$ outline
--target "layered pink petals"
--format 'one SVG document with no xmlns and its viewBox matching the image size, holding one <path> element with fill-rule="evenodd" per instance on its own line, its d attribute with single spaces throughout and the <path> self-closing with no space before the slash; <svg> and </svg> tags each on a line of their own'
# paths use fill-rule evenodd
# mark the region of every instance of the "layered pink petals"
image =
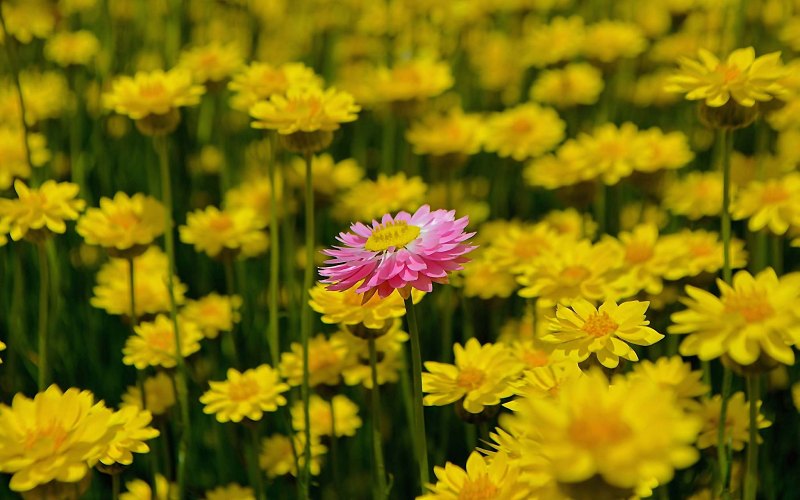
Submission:
<svg viewBox="0 0 800 500">
<path fill-rule="evenodd" d="M 350 289 L 363 280 L 361 286 L 356 289 L 356 293 L 365 293 L 370 296 L 376 292 L 382 297 L 388 296 L 397 288 L 405 295 L 413 288 L 428 292 L 432 291 L 432 283 L 447 283 L 448 273 L 463 269 L 462 265 L 470 259 L 463 256 L 477 247 L 465 243 L 474 233 L 464 233 L 469 217 L 455 218 L 455 211 L 438 210 L 431 212 L 429 205 L 423 205 L 412 215 L 406 212 L 400 212 L 394 218 L 387 213 L 379 221 L 373 220 L 371 226 L 358 222 L 351 225 L 351 232 L 338 234 L 337 239 L 341 244 L 323 252 L 330 257 L 319 271 L 326 278 L 321 282 L 329 284 L 329 290 L 339 291 Z M 369 251 L 364 247 L 372 234 L 386 225 L 398 221 L 420 228 L 419 236 L 401 248 L 391 247 L 383 251 Z"/>
</svg>

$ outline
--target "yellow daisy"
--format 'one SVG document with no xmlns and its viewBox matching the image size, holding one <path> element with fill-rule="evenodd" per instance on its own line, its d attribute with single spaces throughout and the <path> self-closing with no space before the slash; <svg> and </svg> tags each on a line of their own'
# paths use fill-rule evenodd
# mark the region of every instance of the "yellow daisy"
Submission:
<svg viewBox="0 0 800 500">
<path fill-rule="evenodd" d="M 325 285 L 318 283 L 309 292 L 310 298 L 309 303 L 314 310 L 322 315 L 322 322 L 328 324 L 356 325 L 361 324 L 368 329 L 380 330 L 392 324 L 394 319 L 403 317 L 406 311 L 403 299 L 397 292 L 384 298 L 374 295 L 367 301 L 363 302 L 363 295 L 355 292 L 356 287 L 343 291 L 329 291 Z M 413 293 L 416 303 L 424 296 L 424 292 Z"/>
<path fill-rule="evenodd" d="M 378 362 L 376 367 L 378 385 L 397 382 L 401 371 L 406 365 L 403 359 L 402 350 L 405 342 L 409 340 L 408 334 L 402 330 L 402 323 L 401 319 L 396 319 L 389 324 L 386 333 L 376 339 L 375 345 Z M 362 385 L 368 389 L 372 389 L 371 367 L 369 361 L 369 351 L 368 340 L 354 335 L 347 329 L 342 328 L 331 336 L 336 342 L 345 346 L 345 359 L 341 374 L 346 385 Z"/>
<path fill-rule="evenodd" d="M 232 483 L 225 486 L 221 486 L 213 489 L 206 492 L 205 500 L 256 500 L 255 491 L 249 487 L 244 487 L 236 483 Z"/>
<path fill-rule="evenodd" d="M 80 30 L 73 32 L 61 32 L 54 35 L 47 40 L 44 49 L 45 58 L 56 63 L 62 67 L 66 67 L 74 65 L 88 65 L 96 57 L 100 50 L 100 43 L 98 39 L 92 32 L 85 30 Z"/>
<path fill-rule="evenodd" d="M 362 421 L 358 414 L 358 406 L 344 395 L 334 395 L 331 401 L 327 401 L 315 394 L 309 399 L 309 412 L 311 427 L 311 434 L 318 436 L 332 436 L 334 429 L 336 437 L 353 436 L 362 425 Z M 304 410 L 302 401 L 298 401 L 291 407 L 292 428 L 299 433 L 305 430 Z M 332 417 L 331 405 L 334 413 L 335 421 Z"/>
<path fill-rule="evenodd" d="M 532 85 L 530 91 L 531 100 L 554 106 L 558 108 L 569 108 L 581 105 L 591 105 L 597 102 L 604 87 L 604 82 L 600 70 L 587 63 L 571 63 L 561 68 L 542 71 Z"/>
<path fill-rule="evenodd" d="M 188 49 L 181 53 L 178 67 L 188 70 L 191 74 L 194 82 L 201 83 L 217 84 L 227 79 L 239 69 L 243 63 L 243 58 L 240 48 L 235 44 L 223 44 L 216 41 L 209 44 Z"/>
<path fill-rule="evenodd" d="M 461 108 L 452 108 L 445 113 L 431 114 L 425 116 L 418 122 L 410 126 L 406 134 L 406 138 L 413 148 L 415 154 L 440 156 L 451 155 L 472 155 L 478 153 L 481 148 L 483 137 L 483 125 L 481 117 L 475 114 L 465 114 Z"/>
<path fill-rule="evenodd" d="M 228 296 L 222 296 L 216 293 L 211 293 L 197 300 L 188 300 L 181 310 L 181 315 L 198 326 L 206 338 L 212 339 L 217 338 L 220 332 L 231 332 L 236 324 L 241 320 L 240 309 L 244 300 L 238 295 Z"/>
<path fill-rule="evenodd" d="M 312 69 L 299 62 L 290 62 L 277 67 L 261 62 L 253 62 L 234 75 L 227 87 L 234 93 L 231 99 L 231 106 L 239 111 L 248 112 L 257 102 L 268 99 L 275 94 L 285 94 L 290 87 L 314 87 L 321 88 L 323 83 L 321 78 L 315 74 Z"/>
<path fill-rule="evenodd" d="M 669 181 L 666 187 L 662 204 L 674 214 L 685 216 L 691 220 L 697 220 L 703 217 L 719 216 L 722 206 L 722 195 L 723 189 L 721 172 L 689 172 L 685 177 Z"/>
<path fill-rule="evenodd" d="M 624 58 L 633 58 L 644 52 L 647 46 L 647 41 L 642 31 L 637 25 L 615 20 L 605 20 L 587 27 L 583 43 L 583 55 L 590 59 L 601 63 L 608 64 Z"/>
<path fill-rule="evenodd" d="M 511 157 L 519 162 L 532 157 L 537 157 L 551 150 L 564 139 L 566 124 L 553 109 L 542 107 L 534 103 L 527 103 L 491 115 L 486 119 L 484 147 L 488 152 L 495 152 L 501 157 Z"/>
<path fill-rule="evenodd" d="M 151 322 L 143 322 L 134 327 L 135 334 L 128 338 L 123 349 L 123 364 L 132 365 L 141 371 L 148 366 L 159 366 L 165 368 L 174 368 L 177 364 L 176 337 L 172 322 L 165 314 L 160 314 Z M 200 349 L 200 341 L 203 337 L 198 327 L 192 323 L 179 317 L 178 322 L 182 356 L 186 358 Z"/>
<path fill-rule="evenodd" d="M 380 102 L 402 102 L 426 99 L 440 94 L 451 87 L 454 82 L 450 68 L 446 63 L 428 59 L 423 58 L 403 61 L 390 68 L 384 67 L 379 68 L 375 74 L 374 91 L 374 98 Z"/>
<path fill-rule="evenodd" d="M 691 364 L 684 361 L 679 355 L 670 357 L 661 357 L 654 361 L 644 360 L 634 366 L 632 372 L 628 375 L 632 380 L 638 377 L 646 378 L 664 389 L 673 393 L 681 404 L 688 408 L 697 405 L 696 398 L 706 395 L 710 388 L 702 382 L 702 372 L 698 370 L 693 370 Z"/>
<path fill-rule="evenodd" d="M 31 167 L 39 167 L 45 164 L 50 158 L 50 153 L 47 149 L 46 140 L 43 135 L 36 133 L 27 134 L 28 142 L 28 148 L 31 158 L 29 164 L 25 146 L 25 133 L 19 125 L 0 125 L 0 189 L 7 189 L 13 185 L 15 178 L 26 179 L 31 176 Z"/>
<path fill-rule="evenodd" d="M 264 252 L 268 245 L 268 237 L 264 230 L 267 225 L 266 221 L 252 210 L 248 209 L 234 209 L 220 210 L 212 205 L 202 210 L 197 210 L 188 214 L 186 224 L 179 227 L 180 240 L 184 243 L 194 245 L 196 251 L 205 253 L 210 257 L 220 257 L 241 255 L 245 257 L 251 257 Z"/>
<path fill-rule="evenodd" d="M 308 362 L 308 368 L 310 375 L 309 386 L 313 387 L 320 384 L 331 385 L 337 385 L 341 379 L 341 374 L 347 358 L 347 348 L 343 341 L 336 337 L 328 338 L 323 334 L 319 334 L 309 341 Z M 290 347 L 291 351 L 282 353 L 279 367 L 280 373 L 292 387 L 301 385 L 303 373 L 303 346 L 299 343 L 293 342 Z"/>
<path fill-rule="evenodd" d="M 112 420 L 117 426 L 115 434 L 100 458 L 100 462 L 108 466 L 116 463 L 129 466 L 133 461 L 133 453 L 147 453 L 151 450 L 145 441 L 158 437 L 161 433 L 150 426 L 152 415 L 149 411 L 143 411 L 134 406 L 125 406 L 113 414 Z"/>
<path fill-rule="evenodd" d="M 253 119 L 252 126 L 258 129 L 268 129 L 277 130 L 280 135 L 287 135 L 299 132 L 333 131 L 340 128 L 341 123 L 355 121 L 361 108 L 354 103 L 353 97 L 349 94 L 332 88 L 326 90 L 316 87 L 290 87 L 285 94 L 272 94 L 269 100 L 260 101 L 251 107 L 250 114 Z"/>
<path fill-rule="evenodd" d="M 326 153 L 312 156 L 312 185 L 314 192 L 327 200 L 331 200 L 339 193 L 353 187 L 364 178 L 365 172 L 354 159 L 350 158 L 335 162 L 332 156 Z M 287 183 L 300 188 L 304 187 L 306 166 L 303 158 L 295 156 L 291 161 L 290 168 L 287 172 Z"/>
<path fill-rule="evenodd" d="M 745 394 L 740 391 L 730 397 L 727 404 L 725 438 L 725 442 L 730 443 L 731 448 L 736 451 L 742 451 L 749 439 L 750 420 L 749 415 L 749 402 L 745 400 Z M 702 449 L 718 446 L 718 440 L 720 409 L 722 400 L 720 395 L 716 395 L 710 399 L 703 401 L 702 405 L 695 414 L 703 420 L 703 427 L 698 437 L 697 448 Z M 757 404 L 759 410 L 756 423 L 758 430 L 770 427 L 772 423 L 759 411 L 762 403 L 760 400 Z M 757 439 L 758 444 L 763 441 L 760 434 Z"/>
<path fill-rule="evenodd" d="M 171 407 L 175 405 L 176 399 L 173 381 L 165 372 L 159 371 L 156 375 L 145 378 L 143 383 L 145 396 L 145 407 L 142 406 L 142 395 L 138 386 L 129 386 L 125 394 L 122 395 L 121 406 L 133 406 L 140 409 L 145 409 L 154 415 L 164 415 Z"/>
<path fill-rule="evenodd" d="M 422 205 L 426 198 L 427 186 L 421 177 L 409 177 L 403 172 L 390 176 L 379 174 L 376 180 L 363 180 L 339 196 L 333 208 L 333 216 L 339 221 L 368 220 L 381 217 L 384 213 L 393 213 L 403 210 L 412 212 Z"/>
<path fill-rule="evenodd" d="M 430 493 L 417 497 L 417 500 L 456 500 L 460 499 L 489 500 L 521 500 L 529 497 L 530 493 L 519 477 L 520 471 L 516 461 L 512 460 L 503 452 L 496 453 L 490 459 L 483 456 L 478 451 L 473 451 L 468 458 L 465 469 L 449 462 L 443 467 L 438 466 L 434 467 L 434 473 L 437 479 L 435 484 L 426 485 Z"/>
<path fill-rule="evenodd" d="M 732 216 L 735 220 L 748 219 L 748 227 L 752 232 L 767 228 L 772 232 L 779 235 L 785 234 L 789 227 L 800 225 L 800 173 L 792 172 L 779 178 L 771 179 L 762 182 L 754 181 L 738 191 L 732 205 Z"/>
<path fill-rule="evenodd" d="M 84 200 L 76 199 L 79 189 L 78 185 L 66 182 L 58 183 L 52 180 L 47 180 L 37 189 L 31 189 L 22 180 L 16 180 L 14 186 L 18 199 L 0 199 L 0 226 L 8 227 L 8 233 L 12 240 L 18 241 L 27 236 L 35 240 L 41 237 L 46 237 L 50 232 L 62 234 L 66 231 L 66 221 L 77 219 L 85 204 Z"/>
<path fill-rule="evenodd" d="M 286 404 L 288 400 L 281 394 L 289 390 L 289 386 L 281 381 L 278 371 L 265 364 L 255 368 L 240 372 L 232 368 L 228 369 L 226 381 L 209 381 L 210 389 L 201 396 L 200 401 L 205 405 L 203 412 L 207 414 L 215 414 L 217 421 L 224 423 L 229 421 L 239 422 L 246 418 L 252 421 L 260 420 L 265 412 L 275 412 L 278 407 Z"/>
<path fill-rule="evenodd" d="M 131 196 L 118 191 L 113 199 L 104 197 L 99 200 L 99 208 L 89 208 L 78 221 L 76 229 L 88 244 L 99 245 L 108 248 L 113 256 L 128 257 L 140 254 L 159 236 L 163 234 L 165 221 L 164 206 L 155 198 L 138 193 Z"/>
<path fill-rule="evenodd" d="M 718 233 L 701 230 L 694 231 L 685 229 L 678 233 L 662 236 L 660 243 L 666 247 L 665 254 L 672 256 L 664 274 L 665 279 L 672 280 L 696 276 L 702 273 L 716 273 L 723 268 L 723 247 Z M 747 264 L 747 253 L 744 249 L 744 242 L 734 238 L 731 242 L 730 253 L 732 269 L 741 268 Z"/>
<path fill-rule="evenodd" d="M 279 434 L 275 434 L 263 439 L 261 452 L 259 456 L 259 467 L 266 472 L 267 476 L 271 478 L 289 474 L 297 477 L 297 467 L 304 468 L 306 459 L 305 452 L 305 433 L 296 433 L 292 438 Z M 311 434 L 311 459 L 309 465 L 310 473 L 315 476 L 320 474 L 322 459 L 327 451 L 327 447 L 321 444 L 319 436 Z"/>
</svg>

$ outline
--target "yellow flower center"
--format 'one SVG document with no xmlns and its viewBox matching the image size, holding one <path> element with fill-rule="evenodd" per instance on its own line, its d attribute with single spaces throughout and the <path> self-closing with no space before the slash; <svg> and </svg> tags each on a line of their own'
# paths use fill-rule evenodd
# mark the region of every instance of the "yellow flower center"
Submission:
<svg viewBox="0 0 800 500">
<path fill-rule="evenodd" d="M 631 429 L 626 423 L 622 421 L 619 415 L 613 414 L 607 411 L 601 410 L 591 412 L 591 416 L 577 419 L 569 426 L 568 435 L 573 441 L 586 448 L 600 450 L 609 446 L 618 444 L 631 434 Z"/>
<path fill-rule="evenodd" d="M 55 422 L 51 422 L 48 426 L 38 428 L 26 436 L 25 443 L 25 449 L 29 451 L 34 450 L 39 450 L 46 453 L 58 451 L 68 436 L 64 428 Z"/>
<path fill-rule="evenodd" d="M 124 229 L 129 229 L 137 225 L 140 221 L 138 215 L 130 211 L 120 211 L 112 214 L 107 217 L 111 225 Z"/>
<path fill-rule="evenodd" d="M 734 66 L 729 66 L 725 64 L 720 64 L 717 68 L 717 72 L 722 78 L 723 83 L 729 83 L 733 81 L 738 78 L 741 74 L 741 70 Z"/>
<path fill-rule="evenodd" d="M 304 100 L 300 100 L 290 101 L 287 105 L 286 109 L 287 113 L 291 113 L 296 116 L 309 117 L 318 115 L 321 111 L 323 107 L 322 103 L 320 99 L 312 97 Z"/>
<path fill-rule="evenodd" d="M 469 367 L 462 369 L 456 379 L 456 384 L 460 387 L 470 391 L 474 390 L 480 387 L 485 379 L 485 375 L 484 371 L 473 367 Z"/>
<path fill-rule="evenodd" d="M 626 156 L 628 148 L 622 141 L 616 140 L 610 140 L 599 143 L 597 150 L 600 158 L 610 161 L 614 161 L 623 159 Z"/>
<path fill-rule="evenodd" d="M 589 335 L 597 338 L 606 336 L 616 331 L 619 326 L 606 312 L 598 312 L 589 317 L 583 325 L 582 330 L 589 334 Z"/>
<path fill-rule="evenodd" d="M 654 254 L 654 249 L 652 245 L 644 242 L 633 242 L 626 246 L 626 252 L 625 259 L 627 263 L 638 264 L 646 262 L 652 258 Z"/>
<path fill-rule="evenodd" d="M 219 217 L 213 218 L 209 221 L 209 225 L 210 229 L 220 232 L 226 231 L 230 229 L 234 226 L 233 220 L 227 215 L 221 213 Z"/>
<path fill-rule="evenodd" d="M 161 81 L 151 82 L 152 83 L 143 84 L 140 89 L 140 93 L 141 97 L 148 99 L 152 99 L 161 97 L 166 94 L 166 89 Z"/>
<path fill-rule="evenodd" d="M 458 500 L 490 500 L 495 499 L 499 489 L 494 485 L 486 474 L 482 474 L 477 479 L 473 480 L 467 479 L 463 484 L 459 493 Z"/>
<path fill-rule="evenodd" d="M 170 329 L 159 329 L 151 332 L 147 340 L 152 349 L 158 350 L 170 353 L 175 352 L 175 337 L 173 331 Z"/>
<path fill-rule="evenodd" d="M 339 362 L 340 358 L 338 354 L 334 350 L 330 349 L 321 350 L 317 349 L 316 351 L 309 351 L 309 370 L 312 372 L 316 372 L 323 371 L 335 366 Z"/>
<path fill-rule="evenodd" d="M 512 122 L 510 127 L 512 132 L 518 135 L 522 135 L 530 133 L 533 129 L 533 124 L 526 118 L 517 118 Z"/>
<path fill-rule="evenodd" d="M 566 286 L 575 286 L 579 284 L 591 275 L 591 273 L 585 266 L 569 266 L 561 270 L 560 277 Z"/>
<path fill-rule="evenodd" d="M 708 242 L 698 242 L 694 245 L 689 247 L 689 252 L 692 256 L 697 257 L 705 257 L 711 255 L 715 249 L 714 245 Z"/>
<path fill-rule="evenodd" d="M 787 189 L 779 185 L 773 184 L 765 186 L 761 196 L 761 199 L 764 204 L 777 204 L 790 199 L 791 196 Z"/>
<path fill-rule="evenodd" d="M 260 387 L 257 381 L 249 378 L 244 378 L 235 383 L 230 381 L 228 388 L 228 394 L 231 400 L 235 402 L 240 402 L 249 400 L 259 393 Z"/>
<path fill-rule="evenodd" d="M 775 312 L 765 293 L 756 290 L 751 292 L 735 292 L 727 296 L 723 300 L 726 313 L 737 313 L 741 315 L 747 323 L 754 323 L 761 322 L 773 316 Z"/>
<path fill-rule="evenodd" d="M 522 359 L 527 366 L 531 367 L 542 367 L 548 365 L 548 356 L 546 352 L 541 350 L 536 349 L 534 350 L 527 350 L 522 353 Z"/>
<path fill-rule="evenodd" d="M 370 235 L 365 245 L 366 250 L 377 252 L 384 251 L 392 247 L 399 248 L 403 248 L 418 237 L 420 233 L 420 228 L 413 225 L 408 225 L 405 221 L 399 220 L 398 221 L 390 222 L 380 226 Z"/>
</svg>

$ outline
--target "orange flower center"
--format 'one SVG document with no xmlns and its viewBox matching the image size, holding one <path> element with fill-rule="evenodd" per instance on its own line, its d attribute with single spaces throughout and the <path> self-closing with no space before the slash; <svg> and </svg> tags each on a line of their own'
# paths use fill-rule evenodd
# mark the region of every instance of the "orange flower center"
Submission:
<svg viewBox="0 0 800 500">
<path fill-rule="evenodd" d="M 585 266 L 569 266 L 561 270 L 560 277 L 567 286 L 576 286 L 582 282 L 592 274 Z"/>
<path fill-rule="evenodd" d="M 312 373 L 329 369 L 332 367 L 336 366 L 340 359 L 339 355 L 335 351 L 328 349 L 324 350 L 317 350 L 316 352 L 310 351 L 309 369 Z"/>
<path fill-rule="evenodd" d="M 625 259 L 628 263 L 639 264 L 646 262 L 652 258 L 654 254 L 654 249 L 652 245 L 645 242 L 632 242 L 626 246 L 626 252 Z"/>
<path fill-rule="evenodd" d="M 522 353 L 522 359 L 524 363 L 530 367 L 542 367 L 548 365 L 548 356 L 546 352 L 541 350 L 535 349 L 527 350 Z"/>
<path fill-rule="evenodd" d="M 142 85 L 140 89 L 140 96 L 146 99 L 153 99 L 161 97 L 166 94 L 166 90 L 162 82 L 158 81 L 157 82 L 153 82 Z"/>
<path fill-rule="evenodd" d="M 231 400 L 235 402 L 240 402 L 250 400 L 260 392 L 260 387 L 257 381 L 249 378 L 243 378 L 235 383 L 230 381 L 228 388 L 228 394 Z"/>
<path fill-rule="evenodd" d="M 474 390 L 480 387 L 485 379 L 485 375 L 484 371 L 473 367 L 469 367 L 462 369 L 456 379 L 456 384 L 460 387 L 468 391 Z"/>
<path fill-rule="evenodd" d="M 172 329 L 158 329 L 153 331 L 152 331 L 147 340 L 152 349 L 174 354 L 175 348 L 175 337 Z"/>
<path fill-rule="evenodd" d="M 622 159 L 627 155 L 627 147 L 622 141 L 616 140 L 608 140 L 599 143 L 597 149 L 600 158 L 609 161 L 614 161 Z"/>
<path fill-rule="evenodd" d="M 403 248 L 418 237 L 420 233 L 420 228 L 413 225 L 408 225 L 405 221 L 399 220 L 381 225 L 372 233 L 365 244 L 365 248 L 370 251 L 377 252 L 384 251 L 392 247 L 399 248 Z"/>
<path fill-rule="evenodd" d="M 220 214 L 217 218 L 212 218 L 209 222 L 209 227 L 213 230 L 219 232 L 223 232 L 231 229 L 234 225 L 233 221 L 230 216 L 224 214 Z"/>
<path fill-rule="evenodd" d="M 606 312 L 598 312 L 589 317 L 581 329 L 591 336 L 598 338 L 608 335 L 616 331 L 619 326 Z"/>
<path fill-rule="evenodd" d="M 140 223 L 140 219 L 138 215 L 130 211 L 121 211 L 110 214 L 108 217 L 108 221 L 114 226 L 124 229 L 129 229 Z"/>
<path fill-rule="evenodd" d="M 530 133 L 534 129 L 534 125 L 526 118 L 517 118 L 511 123 L 511 127 L 512 132 L 518 135 L 524 135 Z"/>
<path fill-rule="evenodd" d="M 459 493 L 458 500 L 491 500 L 497 497 L 498 489 L 486 474 L 481 474 L 477 479 L 473 480 L 467 479 L 463 484 Z"/>
<path fill-rule="evenodd" d="M 315 97 L 311 97 L 307 99 L 290 101 L 286 108 L 287 113 L 290 113 L 296 116 L 305 117 L 311 117 L 319 115 L 323 107 L 321 100 Z"/>
<path fill-rule="evenodd" d="M 568 430 L 569 437 L 575 442 L 587 448 L 600 450 L 609 446 L 617 444 L 631 434 L 631 429 L 626 423 L 622 421 L 619 415 L 613 414 L 605 410 L 601 410 L 591 412 L 591 416 L 577 419 L 571 424 Z"/>
<path fill-rule="evenodd" d="M 723 83 L 730 83 L 736 79 L 741 75 L 741 70 L 734 66 L 729 66 L 724 64 L 720 64 L 717 68 L 716 72 L 722 76 Z"/>
<path fill-rule="evenodd" d="M 48 426 L 37 429 L 26 436 L 25 443 L 25 449 L 29 451 L 33 450 L 48 453 L 57 452 L 66 440 L 69 434 L 63 428 L 55 422 L 51 422 Z M 31 456 L 36 456 L 33 452 Z"/>
<path fill-rule="evenodd" d="M 757 290 L 746 292 L 741 292 L 735 291 L 723 299 L 726 313 L 737 313 L 741 315 L 747 323 L 756 323 L 761 322 L 773 316 L 775 312 L 765 293 Z"/>
<path fill-rule="evenodd" d="M 777 204 L 790 199 L 791 195 L 783 186 L 775 184 L 771 184 L 764 187 L 761 197 L 761 199 L 764 204 Z"/>
</svg>

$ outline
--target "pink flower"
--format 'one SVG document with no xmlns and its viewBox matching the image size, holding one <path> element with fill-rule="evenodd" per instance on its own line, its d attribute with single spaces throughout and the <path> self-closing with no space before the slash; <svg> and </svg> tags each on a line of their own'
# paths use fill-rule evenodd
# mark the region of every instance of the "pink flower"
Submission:
<svg viewBox="0 0 800 500">
<path fill-rule="evenodd" d="M 320 274 L 327 278 L 321 282 L 330 284 L 329 289 L 335 291 L 348 290 L 362 282 L 355 292 L 365 294 L 363 300 L 368 300 L 377 292 L 382 297 L 389 296 L 396 288 L 405 299 L 413 288 L 428 292 L 432 291 L 432 282 L 448 283 L 448 272 L 464 269 L 461 265 L 470 260 L 463 256 L 477 247 L 464 243 L 476 233 L 464 233 L 469 217 L 455 218 L 455 211 L 438 210 L 431 212 L 429 205 L 423 205 L 412 215 L 406 212 L 399 212 L 394 218 L 388 214 L 384 215 L 380 222 L 373 220 L 371 227 L 359 222 L 351 225 L 351 232 L 338 234 L 337 240 L 344 246 L 335 246 L 322 252 L 331 257 L 320 270 Z"/>
</svg>

